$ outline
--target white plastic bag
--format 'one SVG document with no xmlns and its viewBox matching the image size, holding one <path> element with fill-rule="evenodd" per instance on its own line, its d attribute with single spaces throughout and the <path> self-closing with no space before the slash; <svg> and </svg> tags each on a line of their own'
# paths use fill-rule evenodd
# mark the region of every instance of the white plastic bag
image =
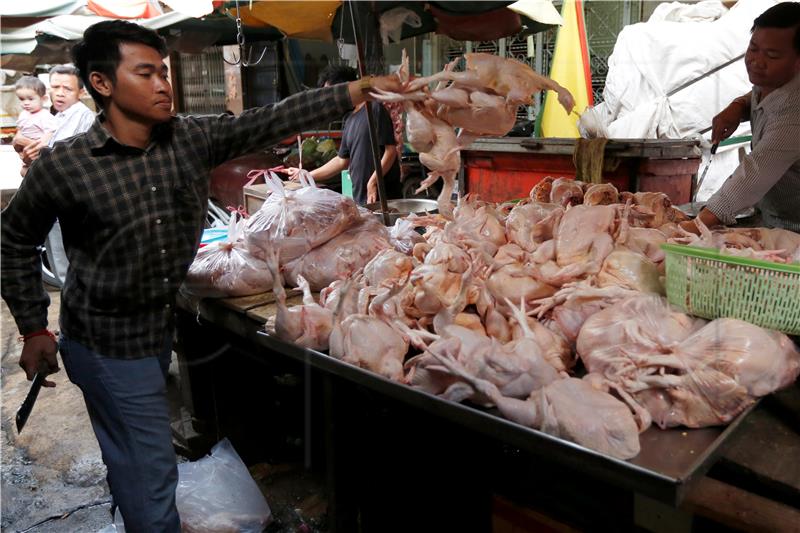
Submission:
<svg viewBox="0 0 800 533">
<path fill-rule="evenodd" d="M 390 242 L 396 250 L 407 255 L 411 255 L 414 247 L 417 243 L 425 242 L 424 237 L 416 231 L 415 216 L 410 216 L 406 218 L 398 218 L 393 226 L 389 229 L 390 238 Z"/>
<path fill-rule="evenodd" d="M 176 504 L 181 520 L 181 531 L 185 533 L 233 532 L 242 533 L 261 533 L 271 520 L 271 511 L 263 495 L 228 439 L 224 438 L 212 448 L 211 454 L 197 461 L 178 464 L 178 485 L 176 489 Z M 98 533 L 125 533 L 126 529 L 121 513 L 116 509 L 113 523 L 101 529 Z"/>
<path fill-rule="evenodd" d="M 284 189 L 281 181 L 273 172 L 266 177 L 266 183 L 271 192 L 262 206 L 247 222 L 245 229 L 245 239 L 249 250 L 257 257 L 265 259 L 268 246 L 277 246 L 279 250 L 280 265 L 283 265 L 333 238 L 359 221 L 361 217 L 353 200 L 331 190 L 318 188 L 308 173 L 301 173 L 302 188 L 293 191 Z"/>
<path fill-rule="evenodd" d="M 235 214 L 230 219 L 227 238 L 222 241 L 212 243 L 199 250 L 188 271 L 184 286 L 189 293 L 203 297 L 216 297 L 245 296 L 269 291 L 272 287 L 272 277 L 264 261 L 253 256 L 247 248 L 243 240 L 244 219 L 238 220 Z"/>
<path fill-rule="evenodd" d="M 236 531 L 240 533 L 261 533 L 271 519 L 271 511 L 263 495 L 244 464 L 227 438 L 213 447 L 210 455 L 194 462 L 183 463 L 178 465 L 179 480 L 176 492 L 176 504 L 180 515 L 183 532 Z"/>
</svg>

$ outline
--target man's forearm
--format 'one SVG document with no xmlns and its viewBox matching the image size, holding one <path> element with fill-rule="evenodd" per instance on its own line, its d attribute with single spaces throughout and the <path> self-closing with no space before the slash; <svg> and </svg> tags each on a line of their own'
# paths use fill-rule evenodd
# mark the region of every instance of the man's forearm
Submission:
<svg viewBox="0 0 800 533">
<path fill-rule="evenodd" d="M 322 166 L 310 172 L 312 178 L 316 181 L 326 181 L 338 173 L 342 172 L 347 166 L 349 160 L 336 156 Z"/>
<path fill-rule="evenodd" d="M 729 106 L 737 106 L 741 109 L 741 113 L 740 122 L 744 121 L 749 120 L 750 116 L 752 96 L 752 91 L 746 94 L 741 96 L 734 99 Z"/>
</svg>

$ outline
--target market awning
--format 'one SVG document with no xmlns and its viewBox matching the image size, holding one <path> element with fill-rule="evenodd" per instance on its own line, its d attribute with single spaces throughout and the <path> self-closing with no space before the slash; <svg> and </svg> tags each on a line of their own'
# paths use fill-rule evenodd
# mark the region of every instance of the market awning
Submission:
<svg viewBox="0 0 800 533">
<path fill-rule="evenodd" d="M 97 22 L 114 18 L 124 18 L 158 31 L 167 38 L 171 48 L 187 52 L 198 52 L 205 47 L 215 44 L 231 44 L 236 42 L 236 22 L 225 14 L 214 13 L 202 16 L 214 8 L 211 0 L 162 0 L 160 13 L 142 6 L 154 3 L 142 0 L 31 0 L 27 9 L 20 5 L 15 6 L 5 3 L 2 9 L 3 24 L 0 30 L 0 63 L 3 68 L 30 71 L 38 64 L 68 62 L 70 49 L 74 41 L 80 39 L 87 28 Z M 272 27 L 248 31 L 248 37 L 263 40 L 281 39 L 283 35 Z M 136 14 L 147 15 L 147 18 L 128 18 Z M 99 16 L 95 11 L 101 12 L 108 16 Z"/>
<path fill-rule="evenodd" d="M 547 29 L 562 22 L 561 17 L 550 0 L 522 0 L 517 2 L 501 1 L 432 2 L 386 1 L 374 3 L 377 17 L 382 27 L 396 27 L 400 40 L 432 32 L 437 32 L 461 40 L 490 40 L 523 32 L 534 33 Z M 325 40 L 329 42 L 340 37 L 347 42 L 353 43 L 352 24 L 341 0 L 320 1 L 239 2 L 243 24 L 252 27 L 273 26 L 288 37 Z M 224 4 L 235 17 L 237 3 L 228 1 Z"/>
</svg>

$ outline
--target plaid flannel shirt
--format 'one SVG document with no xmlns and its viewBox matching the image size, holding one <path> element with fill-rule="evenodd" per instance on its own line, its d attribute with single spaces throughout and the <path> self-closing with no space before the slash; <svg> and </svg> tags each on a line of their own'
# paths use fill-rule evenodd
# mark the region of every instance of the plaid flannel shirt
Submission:
<svg viewBox="0 0 800 533">
<path fill-rule="evenodd" d="M 154 128 L 150 144 L 144 150 L 120 144 L 105 130 L 100 116 L 88 132 L 60 143 L 40 155 L 2 216 L 2 293 L 22 335 L 46 327 L 49 298 L 42 284 L 38 247 L 43 243 L 56 218 L 60 221 L 64 243 L 70 265 L 63 291 L 59 325 L 65 334 L 104 356 L 129 359 L 155 355 L 161 351 L 172 334 L 175 297 L 198 248 L 207 209 L 210 170 L 225 161 L 256 150 L 302 130 L 340 118 L 352 105 L 346 84 L 297 94 L 275 105 L 249 110 L 236 117 L 226 115 L 177 117 Z"/>
</svg>

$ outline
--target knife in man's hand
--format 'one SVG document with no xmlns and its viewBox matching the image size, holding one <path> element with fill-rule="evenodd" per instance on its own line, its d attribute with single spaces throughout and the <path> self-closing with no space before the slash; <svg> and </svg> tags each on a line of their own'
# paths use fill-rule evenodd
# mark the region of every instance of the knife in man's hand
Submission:
<svg viewBox="0 0 800 533">
<path fill-rule="evenodd" d="M 16 425 L 18 433 L 20 433 L 26 423 L 31 412 L 43 383 L 47 374 L 44 372 L 36 372 L 28 393 L 25 399 L 16 413 Z"/>
</svg>

